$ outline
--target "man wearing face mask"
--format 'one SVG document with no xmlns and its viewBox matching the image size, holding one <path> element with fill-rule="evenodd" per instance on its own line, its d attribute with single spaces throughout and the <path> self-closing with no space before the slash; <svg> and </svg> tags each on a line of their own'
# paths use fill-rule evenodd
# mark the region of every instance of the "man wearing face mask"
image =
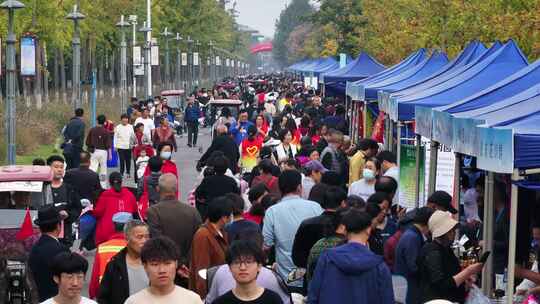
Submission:
<svg viewBox="0 0 540 304">
<path fill-rule="evenodd" d="M 115 232 L 115 231 L 112 219 L 113 215 L 119 212 L 125 212 L 130 213 L 137 217 L 137 206 L 135 197 L 128 188 L 122 187 L 122 175 L 118 172 L 112 172 L 109 177 L 109 182 L 111 186 L 111 189 L 105 191 L 100 195 L 94 208 L 93 213 L 97 221 L 95 238 L 96 246 L 110 239 Z"/>
</svg>

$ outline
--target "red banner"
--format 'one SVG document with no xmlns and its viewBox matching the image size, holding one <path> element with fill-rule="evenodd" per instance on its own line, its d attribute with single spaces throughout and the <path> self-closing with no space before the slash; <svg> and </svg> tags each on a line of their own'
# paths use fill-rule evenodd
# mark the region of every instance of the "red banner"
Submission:
<svg viewBox="0 0 540 304">
<path fill-rule="evenodd" d="M 372 138 L 374 140 L 375 140 L 380 143 L 383 143 L 384 133 L 384 118 L 385 114 L 383 111 L 379 111 L 379 114 L 377 118 L 373 127 Z"/>
<path fill-rule="evenodd" d="M 265 43 L 261 43 L 253 45 L 250 49 L 251 54 L 259 53 L 260 52 L 271 52 L 273 48 L 272 43 L 270 42 L 263 42 Z"/>
</svg>

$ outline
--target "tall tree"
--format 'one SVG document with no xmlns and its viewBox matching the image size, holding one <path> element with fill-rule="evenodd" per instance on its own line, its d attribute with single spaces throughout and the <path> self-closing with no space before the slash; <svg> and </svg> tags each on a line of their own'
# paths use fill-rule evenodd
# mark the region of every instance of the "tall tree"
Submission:
<svg viewBox="0 0 540 304">
<path fill-rule="evenodd" d="M 286 66 L 290 61 L 287 46 L 287 41 L 291 32 L 299 25 L 305 22 L 305 17 L 309 16 L 314 12 L 313 8 L 308 0 L 293 0 L 281 13 L 276 25 L 276 29 L 273 44 L 273 56 L 277 63 L 282 66 Z"/>
</svg>

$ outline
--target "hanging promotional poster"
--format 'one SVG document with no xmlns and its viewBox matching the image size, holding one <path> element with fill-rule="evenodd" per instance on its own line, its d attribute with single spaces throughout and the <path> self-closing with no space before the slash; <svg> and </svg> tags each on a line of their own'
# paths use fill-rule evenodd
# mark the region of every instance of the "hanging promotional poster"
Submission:
<svg viewBox="0 0 540 304">
<path fill-rule="evenodd" d="M 155 45 L 152 45 L 151 50 L 151 65 L 154 66 L 159 66 L 159 46 Z"/>
<path fill-rule="evenodd" d="M 436 182 L 435 189 L 444 191 L 452 195 L 454 190 L 454 180 L 455 154 L 450 148 L 445 146 L 441 144 L 439 148 L 437 160 L 437 169 Z M 428 139 L 422 137 L 422 142 L 425 142 L 426 151 L 425 156 L 425 176 L 428 177 L 429 175 L 430 159 L 430 154 L 431 146 Z M 424 188 L 424 193 L 428 194 L 428 178 L 426 178 Z M 420 200 L 422 206 L 427 199 L 426 195 L 423 200 Z"/>
<path fill-rule="evenodd" d="M 181 65 L 183 66 L 187 66 L 188 64 L 188 54 L 184 52 L 181 55 Z"/>
<path fill-rule="evenodd" d="M 21 61 L 21 76 L 36 76 L 36 42 L 35 38 L 30 36 L 26 36 L 21 38 L 21 43 L 20 41 L 21 49 L 20 55 Z"/>
<path fill-rule="evenodd" d="M 399 175 L 399 205 L 406 208 L 415 208 L 415 195 L 416 173 L 416 147 L 413 145 L 401 145 L 400 152 L 400 162 L 399 166 L 400 170 Z M 422 146 L 420 150 L 420 156 L 419 187 L 420 191 L 419 201 L 424 202 L 424 189 L 423 185 L 425 184 L 425 147 Z"/>
<path fill-rule="evenodd" d="M 133 48 L 133 62 L 134 74 L 137 76 L 143 76 L 144 74 L 144 67 L 142 63 L 141 48 L 140 46 L 136 46 L 134 47 Z"/>
</svg>

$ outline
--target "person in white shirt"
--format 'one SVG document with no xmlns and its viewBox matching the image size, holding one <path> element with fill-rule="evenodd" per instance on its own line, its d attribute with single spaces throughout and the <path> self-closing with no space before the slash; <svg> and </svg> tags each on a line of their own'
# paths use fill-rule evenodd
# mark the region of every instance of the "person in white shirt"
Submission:
<svg viewBox="0 0 540 304">
<path fill-rule="evenodd" d="M 50 266 L 53 274 L 53 278 L 58 287 L 58 293 L 55 297 L 50 298 L 40 304 L 97 304 L 96 302 L 87 298 L 81 296 L 81 292 L 84 284 L 84 280 L 88 267 L 88 263 L 85 258 L 76 253 L 66 252 L 61 252 L 52 259 Z"/>
<path fill-rule="evenodd" d="M 362 168 L 362 173 L 363 177 L 359 180 L 351 184 L 348 190 L 348 195 L 356 195 L 360 197 L 366 202 L 370 196 L 375 193 L 375 187 L 376 179 L 379 174 L 381 166 L 377 158 L 368 158 L 365 163 L 364 168 Z"/>
<path fill-rule="evenodd" d="M 120 161 L 120 172 L 123 176 L 126 172 L 129 179 L 130 178 L 131 168 L 131 161 L 132 149 L 135 143 L 135 135 L 133 126 L 129 122 L 129 116 L 126 114 L 121 114 L 121 123 L 115 127 L 114 134 L 114 146 L 118 153 Z"/>
<path fill-rule="evenodd" d="M 381 169 L 383 173 L 382 175 L 392 177 L 398 184 L 397 192 L 392 201 L 393 205 L 398 203 L 399 197 L 399 169 L 396 156 L 393 152 L 385 150 L 381 152 L 376 156 L 379 161 L 381 165 Z"/>
<path fill-rule="evenodd" d="M 166 237 L 156 237 L 145 242 L 141 252 L 141 259 L 149 280 L 149 287 L 146 288 L 131 296 L 126 300 L 125 304 L 168 304 L 172 303 L 195 304 L 201 304 L 203 303 L 198 294 L 191 291 L 175 285 L 174 280 L 177 273 L 178 265 L 177 259 L 179 255 L 179 251 L 175 243 L 170 239 Z M 187 275 L 187 269 L 181 268 L 178 272 Z"/>
<path fill-rule="evenodd" d="M 144 126 L 144 134 L 150 138 L 152 138 L 155 127 L 154 121 L 153 119 L 149 117 L 149 112 L 150 113 L 148 108 L 145 108 L 142 113 L 142 116 L 137 118 L 134 123 L 136 125 L 141 122 Z"/>
</svg>

